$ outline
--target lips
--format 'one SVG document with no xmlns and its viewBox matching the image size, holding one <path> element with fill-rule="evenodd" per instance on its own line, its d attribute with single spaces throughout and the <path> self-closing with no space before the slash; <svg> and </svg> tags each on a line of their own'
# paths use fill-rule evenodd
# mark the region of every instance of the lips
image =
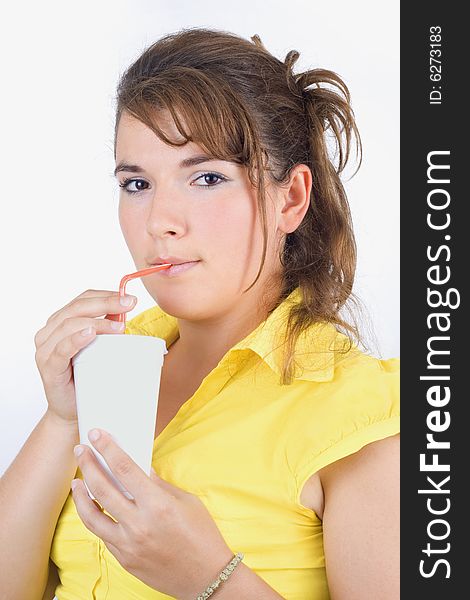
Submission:
<svg viewBox="0 0 470 600">
<path fill-rule="evenodd" d="M 169 263 L 175 265 L 193 262 L 198 262 L 198 259 L 186 258 L 179 257 L 173 256 L 168 256 L 164 257 L 156 257 L 148 262 L 152 266 L 156 266 L 156 265 Z"/>
<path fill-rule="evenodd" d="M 194 268 L 198 265 L 200 261 L 191 261 L 177 264 L 173 264 L 171 267 L 157 271 L 158 276 L 166 278 L 170 278 L 177 277 Z"/>
</svg>

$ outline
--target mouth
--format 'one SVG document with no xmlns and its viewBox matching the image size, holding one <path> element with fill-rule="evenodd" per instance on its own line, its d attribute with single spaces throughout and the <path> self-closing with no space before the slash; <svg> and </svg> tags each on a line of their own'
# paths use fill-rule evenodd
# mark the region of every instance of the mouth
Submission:
<svg viewBox="0 0 470 600">
<path fill-rule="evenodd" d="M 189 261 L 176 263 L 172 263 L 172 266 L 169 268 L 160 270 L 156 272 L 156 275 L 163 277 L 173 277 L 183 273 L 195 267 L 195 266 L 201 262 L 199 261 Z M 154 263 L 157 264 L 165 264 L 163 263 Z"/>
<path fill-rule="evenodd" d="M 167 256 L 163 257 L 156 257 L 148 261 L 149 266 L 156 266 L 162 264 L 170 264 L 175 265 L 196 262 L 198 262 L 198 259 L 192 260 L 194 259 L 172 256 Z"/>
</svg>

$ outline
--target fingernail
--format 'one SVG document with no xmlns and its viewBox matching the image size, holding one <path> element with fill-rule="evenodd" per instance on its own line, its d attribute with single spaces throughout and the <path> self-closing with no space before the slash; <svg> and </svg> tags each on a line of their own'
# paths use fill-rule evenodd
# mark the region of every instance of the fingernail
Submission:
<svg viewBox="0 0 470 600">
<path fill-rule="evenodd" d="M 85 329 L 81 330 L 81 334 L 84 336 L 87 336 L 91 334 L 92 332 L 92 328 L 91 326 Z"/>
<path fill-rule="evenodd" d="M 101 435 L 99 430 L 97 429 L 93 429 L 89 431 L 88 436 L 90 440 L 90 441 L 94 442 L 98 440 L 100 436 Z"/>
<path fill-rule="evenodd" d="M 125 325 L 123 322 L 113 321 L 111 321 L 111 329 L 112 329 L 116 331 L 121 331 L 124 329 Z"/>
<path fill-rule="evenodd" d="M 83 453 L 84 449 L 82 446 L 78 445 L 76 446 L 75 446 L 73 451 L 74 451 L 75 456 L 78 457 Z"/>
<path fill-rule="evenodd" d="M 78 484 L 78 480 L 77 479 L 73 479 L 71 483 L 71 488 L 73 492 L 75 488 Z"/>
<path fill-rule="evenodd" d="M 133 303 L 135 299 L 135 297 L 133 296 L 124 296 L 120 298 L 120 304 L 123 306 L 131 306 Z"/>
</svg>

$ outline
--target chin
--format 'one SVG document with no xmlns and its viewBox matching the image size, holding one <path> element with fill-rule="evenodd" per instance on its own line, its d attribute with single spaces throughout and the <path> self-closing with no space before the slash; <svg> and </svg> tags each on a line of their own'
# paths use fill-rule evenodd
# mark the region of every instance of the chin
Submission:
<svg viewBox="0 0 470 600">
<path fill-rule="evenodd" d="M 185 290 L 162 286 L 155 294 L 151 294 L 160 308 L 165 312 L 179 319 L 194 321 L 209 319 L 214 317 L 218 312 L 222 312 L 223 308 L 220 305 L 220 299 L 224 297 L 220 289 L 213 289 L 202 286 L 199 283 L 196 290 L 190 286 Z"/>
</svg>

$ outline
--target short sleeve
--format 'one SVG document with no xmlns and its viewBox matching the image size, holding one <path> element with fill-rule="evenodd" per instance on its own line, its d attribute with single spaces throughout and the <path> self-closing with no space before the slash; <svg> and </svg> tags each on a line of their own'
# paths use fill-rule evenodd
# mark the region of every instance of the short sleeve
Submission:
<svg viewBox="0 0 470 600">
<path fill-rule="evenodd" d="M 130 335 L 150 335 L 145 328 L 145 323 L 149 318 L 149 314 L 152 309 L 148 309 L 136 315 L 132 318 L 126 321 L 126 325 L 124 333 Z"/>
<path fill-rule="evenodd" d="M 131 320 L 127 322 L 126 321 L 126 325 L 124 333 L 128 335 L 146 335 L 145 331 L 144 331 L 136 325 L 134 319 Z"/>
<path fill-rule="evenodd" d="M 179 336 L 178 322 L 177 318 L 166 313 L 157 305 L 155 305 L 135 316 L 126 323 L 125 334 L 131 335 L 150 336 L 160 337 L 166 341 L 167 349 Z"/>
<path fill-rule="evenodd" d="M 339 369 L 333 381 L 318 385 L 302 403 L 302 410 L 297 412 L 297 433 L 290 446 L 288 456 L 290 465 L 295 481 L 294 501 L 300 505 L 300 494 L 305 483 L 311 475 L 327 465 L 356 452 L 369 443 L 397 434 L 400 430 L 399 371 L 400 362 L 398 358 L 383 360 L 363 355 L 358 359 Z M 303 417 L 301 422 L 300 411 Z"/>
</svg>

